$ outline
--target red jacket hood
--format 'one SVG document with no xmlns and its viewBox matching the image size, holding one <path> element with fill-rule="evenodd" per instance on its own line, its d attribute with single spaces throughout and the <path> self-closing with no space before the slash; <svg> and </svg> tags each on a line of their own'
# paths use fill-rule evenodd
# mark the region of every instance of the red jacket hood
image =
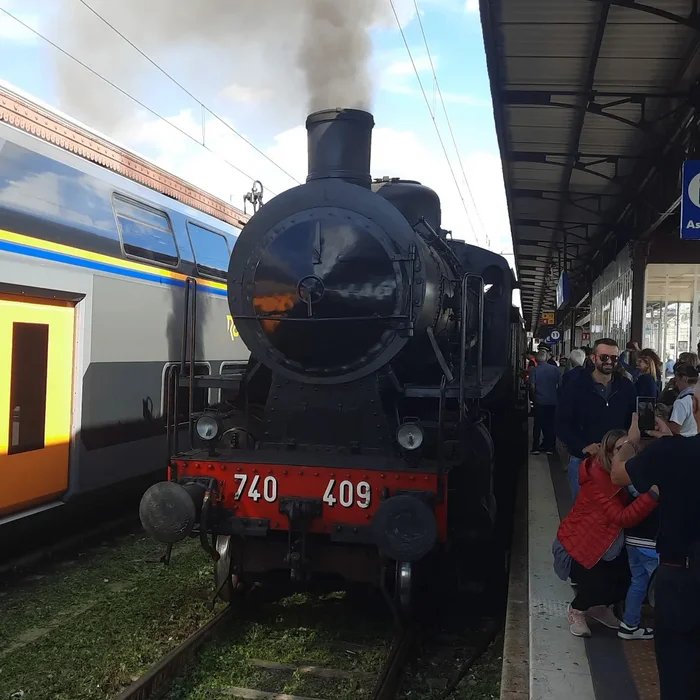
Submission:
<svg viewBox="0 0 700 700">
<path fill-rule="evenodd" d="M 579 465 L 579 483 L 581 487 L 595 485 L 595 487 L 603 492 L 608 498 L 622 491 L 622 487 L 617 486 L 612 483 L 611 476 L 603 467 L 600 458 L 597 456 L 587 458 Z"/>
</svg>

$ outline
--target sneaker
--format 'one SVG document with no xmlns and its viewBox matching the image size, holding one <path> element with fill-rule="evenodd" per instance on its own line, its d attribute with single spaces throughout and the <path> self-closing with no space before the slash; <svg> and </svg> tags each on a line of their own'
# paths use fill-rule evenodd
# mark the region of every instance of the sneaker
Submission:
<svg viewBox="0 0 700 700">
<path fill-rule="evenodd" d="M 554 450 L 548 449 L 547 451 L 546 449 L 546 454 L 549 455 L 554 455 Z"/>
<path fill-rule="evenodd" d="M 533 448 L 530 454 L 533 455 L 539 455 L 540 453 L 539 449 L 537 448 Z"/>
<path fill-rule="evenodd" d="M 592 607 L 587 611 L 587 615 L 598 622 L 611 629 L 618 629 L 620 626 L 620 620 L 618 619 L 613 611 L 612 606 L 605 606 L 601 605 Z"/>
<path fill-rule="evenodd" d="M 621 621 L 617 635 L 620 638 L 624 640 L 652 640 L 654 636 L 653 628 L 649 628 L 637 626 L 629 626 Z"/>
<path fill-rule="evenodd" d="M 568 613 L 568 619 L 571 634 L 578 637 L 591 637 L 591 632 L 586 620 L 586 612 L 573 609 L 569 604 Z"/>
</svg>

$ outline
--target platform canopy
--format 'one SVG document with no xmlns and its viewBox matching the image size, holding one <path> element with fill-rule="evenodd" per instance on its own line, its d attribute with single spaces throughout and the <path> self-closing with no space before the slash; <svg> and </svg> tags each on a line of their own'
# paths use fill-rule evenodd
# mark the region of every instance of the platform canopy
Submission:
<svg viewBox="0 0 700 700">
<path fill-rule="evenodd" d="M 541 311 L 557 309 L 556 288 L 561 272 L 567 270 L 571 285 L 570 306 L 579 303 L 591 291 L 591 282 L 627 243 L 650 235 L 660 227 L 672 225 L 678 207 L 680 165 L 697 137 L 696 105 L 700 105 L 696 84 L 700 67 L 700 19 L 697 0 L 481 0 L 481 11 L 498 138 L 502 157 L 524 316 L 533 331 L 538 326 Z"/>
</svg>

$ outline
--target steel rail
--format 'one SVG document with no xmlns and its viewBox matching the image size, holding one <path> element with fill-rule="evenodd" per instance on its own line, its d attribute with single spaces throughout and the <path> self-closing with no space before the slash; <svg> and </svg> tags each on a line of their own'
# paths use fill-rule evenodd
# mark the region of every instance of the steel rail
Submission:
<svg viewBox="0 0 700 700">
<path fill-rule="evenodd" d="M 154 700 L 163 696 L 170 686 L 173 680 L 184 672 L 187 666 L 194 658 L 197 652 L 204 643 L 212 639 L 220 630 L 224 622 L 230 618 L 232 607 L 228 605 L 205 625 L 189 637 L 154 666 L 144 675 L 121 692 L 114 700 Z"/>
<path fill-rule="evenodd" d="M 375 685 L 370 700 L 393 700 L 397 694 L 403 677 L 403 672 L 406 666 L 417 639 L 416 629 L 412 627 L 406 627 L 401 630 L 394 639 L 387 658 Z"/>
</svg>

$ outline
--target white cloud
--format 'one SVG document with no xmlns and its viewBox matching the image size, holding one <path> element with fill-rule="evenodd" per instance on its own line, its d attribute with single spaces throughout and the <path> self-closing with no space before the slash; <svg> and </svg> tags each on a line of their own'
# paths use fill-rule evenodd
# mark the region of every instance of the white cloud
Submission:
<svg viewBox="0 0 700 700">
<path fill-rule="evenodd" d="M 383 72 L 384 78 L 395 77 L 399 77 L 414 76 L 416 69 L 419 73 L 431 71 L 431 58 L 426 54 L 415 56 L 413 63 L 410 59 L 402 60 L 397 60 L 390 63 Z M 439 56 L 432 56 L 432 63 L 437 71 L 439 60 Z"/>
<path fill-rule="evenodd" d="M 465 5 L 465 12 L 468 13 L 475 12 L 479 12 L 479 0 L 466 0 Z"/>
<path fill-rule="evenodd" d="M 258 104 L 270 101 L 275 96 L 271 89 L 257 88 L 240 84 L 232 84 L 225 88 L 221 93 L 221 97 L 229 101 L 247 104 Z"/>
</svg>

